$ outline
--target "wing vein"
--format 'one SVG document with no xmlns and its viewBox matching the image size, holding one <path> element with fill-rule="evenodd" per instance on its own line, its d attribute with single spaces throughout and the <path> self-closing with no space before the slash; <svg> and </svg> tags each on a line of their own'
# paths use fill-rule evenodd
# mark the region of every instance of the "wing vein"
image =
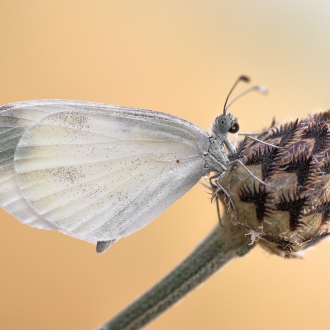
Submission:
<svg viewBox="0 0 330 330">
<path fill-rule="evenodd" d="M 111 219 L 106 220 L 106 221 L 98 226 L 93 231 L 89 233 L 89 235 L 95 232 L 96 231 L 106 223 L 108 222 L 115 217 L 120 213 L 128 206 L 126 205 L 125 207 L 119 210 L 113 215 L 112 215 Z M 155 180 L 151 180 L 148 185 L 144 188 L 143 189 L 131 202 L 130 200 L 130 204 L 136 200 L 154 181 Z M 97 216 L 101 213 L 106 211 L 111 207 L 110 205 L 105 208 L 105 209 L 95 215 L 87 220 L 89 221 Z M 138 175 L 141 174 L 142 170 L 140 172 L 129 178 L 132 179 Z M 75 228 L 75 229 L 79 229 L 79 228 L 84 225 L 82 224 Z M 149 164 L 143 171 L 145 170 L 153 164 Z M 160 173 L 164 170 L 164 167 L 163 167 Z M 109 193 L 104 196 L 104 197 L 107 195 L 111 193 L 110 191 Z M 127 179 L 126 181 L 128 181 Z M 91 203 L 90 205 L 92 205 Z"/>
<path fill-rule="evenodd" d="M 20 146 L 20 148 L 38 147 L 42 147 L 65 146 L 90 145 L 105 145 L 110 144 L 108 143 L 112 141 L 106 141 L 102 142 L 97 142 L 69 143 L 65 143 L 45 144 L 31 144 L 24 146 Z M 137 142 L 135 141 L 144 142 L 149 142 L 151 141 L 157 143 L 167 142 L 165 143 L 172 142 L 185 144 L 181 141 L 172 139 L 119 139 L 108 136 L 112 139 L 118 142 L 131 142 L 129 141 Z M 191 147 L 195 150 L 197 148 Z"/>
<path fill-rule="evenodd" d="M 142 169 L 137 173 L 130 177 L 126 180 L 122 182 L 111 190 L 99 198 L 104 198 L 109 195 L 113 192 L 113 190 L 118 188 L 127 182 L 135 177 L 140 174 L 153 164 L 148 164 L 147 166 Z M 88 221 L 89 221 L 107 210 L 112 206 L 110 205 L 107 206 L 107 207 L 99 212 L 98 212 L 91 217 L 85 220 Z M 83 208 L 78 211 L 80 212 L 93 205 L 97 203 L 98 203 L 98 199 L 97 201 L 91 203 L 87 205 Z M 65 217 L 58 221 L 62 221 L 65 220 L 71 216 L 73 215 L 68 215 L 70 216 Z M 83 224 L 72 229 L 75 230 L 78 228 L 83 225 Z M 98 227 L 100 227 L 104 224 L 103 222 L 103 224 Z M 153 181 L 151 181 L 150 185 Z M 120 211 L 116 212 L 119 213 Z M 109 221 L 108 219 L 106 222 Z M 136 199 L 138 197 L 137 195 Z"/>
<path fill-rule="evenodd" d="M 108 176 L 113 173 L 118 171 L 119 170 L 114 170 L 98 177 L 71 186 L 57 191 L 53 194 L 46 195 L 38 199 L 33 200 L 33 202 L 41 201 L 43 199 L 52 196 L 52 195 L 64 192 L 76 187 L 81 186 L 85 184 L 100 178 Z M 64 204 L 58 205 L 55 207 L 42 214 L 43 215 L 47 215 L 48 213 L 65 206 L 71 203 L 74 200 L 71 200 Z M 126 181 L 120 183 L 119 185 L 112 187 L 112 190 L 101 197 L 108 195 L 106 194 L 110 194 L 113 189 L 116 189 L 126 182 L 128 180 L 124 180 Z M 139 174 L 144 170 L 148 168 L 148 166 L 153 165 L 149 163 L 146 167 L 142 168 L 140 172 L 137 173 Z M 132 165 L 128 165 L 126 166 L 121 168 L 121 170 L 122 170 Z M 91 205 L 93 204 L 89 204 L 89 206 Z M 78 199 L 80 198 L 79 196 Z"/>
</svg>

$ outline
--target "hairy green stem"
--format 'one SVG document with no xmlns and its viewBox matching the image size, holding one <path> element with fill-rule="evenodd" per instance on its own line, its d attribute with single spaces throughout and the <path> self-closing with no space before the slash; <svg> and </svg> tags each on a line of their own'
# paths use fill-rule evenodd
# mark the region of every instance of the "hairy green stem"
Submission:
<svg viewBox="0 0 330 330">
<path fill-rule="evenodd" d="M 113 318 L 98 329 L 101 330 L 133 330 L 140 329 L 167 309 L 177 302 L 229 261 L 238 256 L 242 256 L 249 252 L 252 246 L 248 244 L 250 240 L 245 236 L 246 230 L 239 226 L 232 226 L 231 221 L 227 220 L 225 226 L 217 226 L 189 256 L 171 272 L 152 288 Z"/>
</svg>

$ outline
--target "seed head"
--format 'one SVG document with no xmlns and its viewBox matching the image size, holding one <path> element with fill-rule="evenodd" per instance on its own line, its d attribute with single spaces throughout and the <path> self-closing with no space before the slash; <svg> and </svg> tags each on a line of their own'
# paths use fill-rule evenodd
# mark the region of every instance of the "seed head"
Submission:
<svg viewBox="0 0 330 330">
<path fill-rule="evenodd" d="M 236 213 L 232 208 L 230 212 L 235 213 L 237 224 L 244 226 L 251 237 L 252 242 L 256 241 L 270 252 L 287 257 L 294 257 L 297 251 L 310 247 L 328 235 L 330 227 L 330 110 L 309 116 L 303 120 L 297 120 L 278 126 L 274 122 L 270 128 L 260 134 L 257 138 L 280 148 L 275 148 L 246 138 L 240 145 L 231 160 L 239 158 L 251 172 L 268 185 L 263 185 L 256 180 L 241 166 L 230 166 L 226 175 L 219 182 L 226 190 L 236 208 Z M 219 192 L 218 197 L 225 200 L 225 195 Z"/>
</svg>

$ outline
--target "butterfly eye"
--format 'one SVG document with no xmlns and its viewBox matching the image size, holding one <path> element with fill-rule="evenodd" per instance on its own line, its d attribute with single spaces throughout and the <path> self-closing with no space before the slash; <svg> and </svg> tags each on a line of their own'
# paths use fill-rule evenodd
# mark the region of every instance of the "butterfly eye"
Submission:
<svg viewBox="0 0 330 330">
<path fill-rule="evenodd" d="M 238 132 L 239 130 L 239 124 L 236 122 L 229 130 L 230 133 L 234 133 L 233 134 Z"/>
</svg>

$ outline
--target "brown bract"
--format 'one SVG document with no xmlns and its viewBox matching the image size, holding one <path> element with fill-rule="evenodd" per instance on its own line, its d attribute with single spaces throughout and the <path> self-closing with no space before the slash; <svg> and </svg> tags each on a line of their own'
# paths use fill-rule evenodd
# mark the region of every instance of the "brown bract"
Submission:
<svg viewBox="0 0 330 330">
<path fill-rule="evenodd" d="M 280 149 L 272 147 L 247 139 L 243 140 L 233 158 L 240 158 L 249 170 L 266 183 L 266 185 L 259 183 L 242 166 L 230 166 L 226 175 L 219 183 L 223 186 L 230 195 L 237 212 L 235 215 L 232 208 L 228 211 L 233 213 L 238 224 L 244 226 L 251 237 L 252 242 L 256 240 L 263 247 L 273 253 L 286 257 L 294 257 L 298 251 L 309 247 L 328 235 L 330 224 L 330 110 L 306 117 L 304 120 L 297 120 L 278 126 L 273 124 L 271 128 L 261 133 L 257 138 L 273 145 L 281 147 Z M 224 194 L 219 193 L 218 197 L 224 201 Z M 228 204 L 228 200 L 224 204 Z"/>
</svg>

